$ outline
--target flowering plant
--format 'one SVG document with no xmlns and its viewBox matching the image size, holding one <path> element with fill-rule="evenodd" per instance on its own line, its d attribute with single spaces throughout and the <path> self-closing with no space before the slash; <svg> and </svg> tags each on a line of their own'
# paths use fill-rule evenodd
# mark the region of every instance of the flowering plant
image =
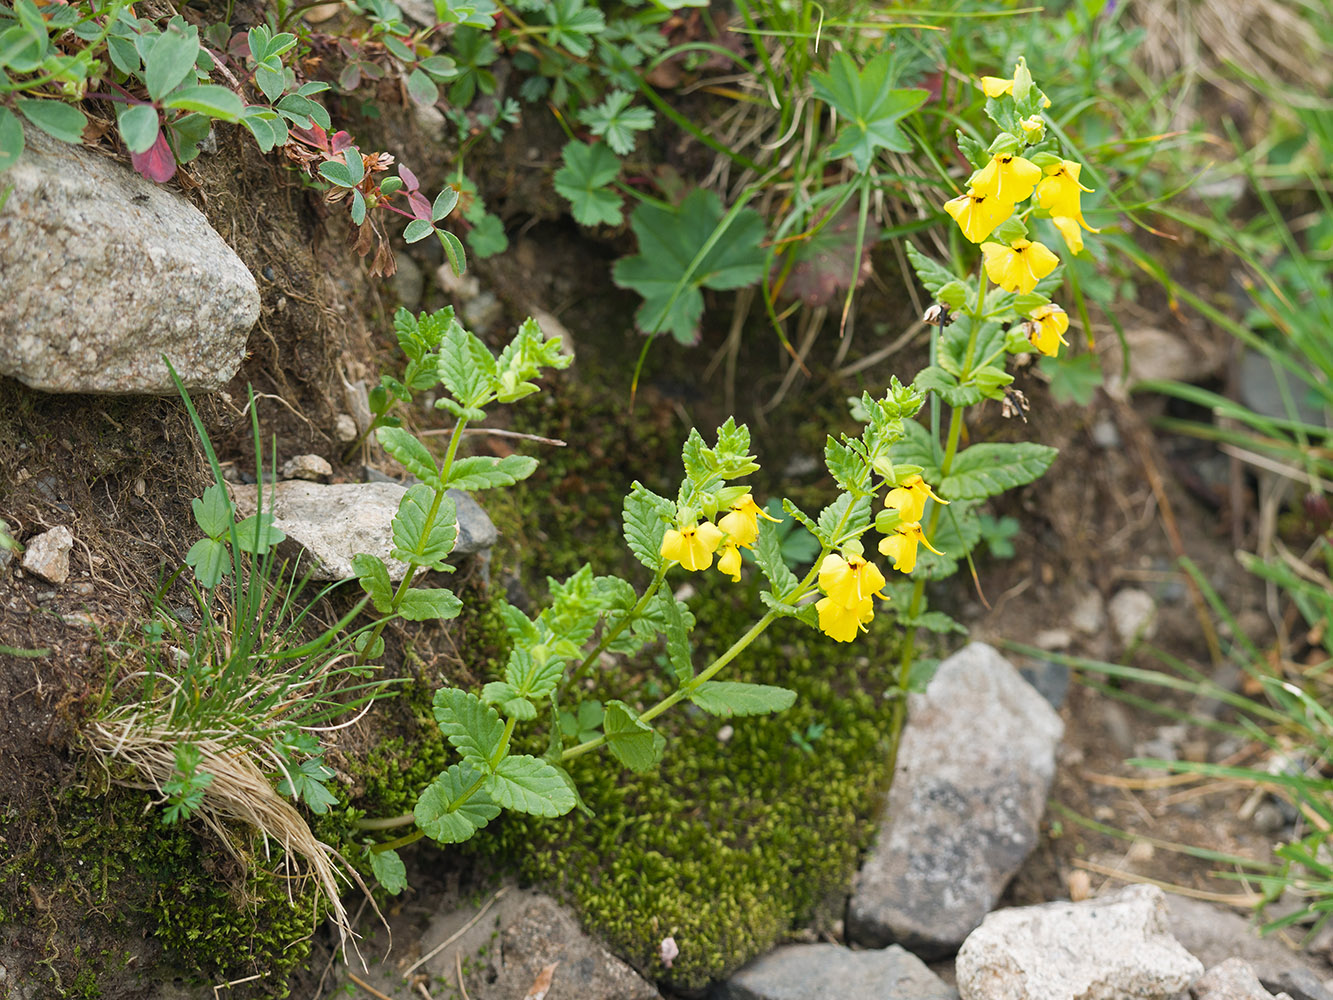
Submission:
<svg viewBox="0 0 1333 1000">
<path fill-rule="evenodd" d="M 960 449 L 965 411 L 987 399 L 1000 402 L 1007 417 L 1028 407 L 1003 365 L 1008 353 L 1058 353 L 1069 319 L 1046 295 L 1058 273 L 1058 258 L 1029 234 L 1027 222 L 1049 217 L 1074 253 L 1087 226 L 1079 204 L 1079 164 L 1063 159 L 1045 136 L 1044 99 L 1020 59 L 1012 80 L 986 79 L 987 113 L 1003 132 L 987 149 L 960 134 L 960 146 L 976 168 L 964 193 L 944 206 L 971 242 L 982 244 L 983 263 L 974 280 L 965 280 L 913 249 L 909 253 L 919 277 L 936 300 L 925 319 L 938 328 L 928 366 L 907 386 L 894 377 L 883 396 L 850 400 L 861 434 L 827 439 L 823 459 L 840 493 L 814 517 L 786 499 L 781 508 L 813 534 L 820 551 L 808 572 L 798 577 L 782 558 L 782 530 L 741 480 L 758 470 L 746 426 L 727 419 L 710 445 L 693 430 L 682 448 L 683 476 L 674 499 L 635 483 L 623 504 L 623 537 L 651 578 L 642 589 L 620 576 L 597 576 L 587 564 L 563 582 L 551 582 L 551 604 L 534 617 L 507 603 L 500 611 L 513 644 L 503 677 L 474 692 L 445 687 L 434 695 L 434 718 L 460 758 L 423 789 L 411 814 L 357 823 L 367 833 L 415 825 L 413 832 L 368 847 L 375 874 L 393 892 L 405 885 L 396 849 L 425 836 L 446 844 L 467 840 L 505 808 L 552 818 L 580 805 L 566 762 L 604 747 L 635 773 L 654 769 L 667 745 L 653 720 L 682 701 L 724 718 L 772 713 L 792 705 L 794 691 L 717 678 L 777 618 L 794 617 L 841 643 L 855 640 L 885 601 L 907 635 L 898 683 L 887 695 L 896 699 L 895 733 L 900 729 L 908 691 L 929 680 L 928 662 L 914 658 L 915 631 L 960 629 L 946 615 L 925 610 L 924 580 L 949 576 L 982 538 L 979 504 L 991 496 L 1041 477 L 1056 451 L 1035 443 L 978 443 Z M 497 361 L 449 316 L 399 321 L 400 332 L 440 330 L 416 369 L 442 375 L 447 392 L 438 403 L 464 422 L 481 420 L 488 403 L 519 398 L 502 391 L 502 372 L 526 357 L 522 382 L 559 358 L 529 326 Z M 690 637 L 695 617 L 666 584 L 672 571 L 718 571 L 737 582 L 742 576 L 742 550 L 748 550 L 767 584 L 759 619 L 712 662 L 696 664 Z M 637 699 L 607 701 L 599 723 L 562 725 L 561 710 L 606 654 L 629 655 L 661 639 L 675 688 L 651 705 Z M 442 467 L 402 428 L 381 425 L 376 437 L 426 482 L 407 497 L 424 511 L 445 485 L 471 483 L 455 471 L 456 436 Z M 516 726 L 546 717 L 550 740 L 541 757 L 513 752 Z M 390 611 L 389 590 L 368 564 L 357 569 L 378 610 Z M 906 582 L 893 585 L 868 554 L 865 535 L 878 535 L 874 548 Z M 530 459 L 514 465 L 481 485 L 501 485 L 530 473 Z M 439 567 L 453 540 L 451 534 L 413 563 Z M 929 400 L 929 426 L 915 419 Z M 379 656 L 378 628 L 367 651 Z M 941 403 L 951 410 L 942 436 Z"/>
</svg>

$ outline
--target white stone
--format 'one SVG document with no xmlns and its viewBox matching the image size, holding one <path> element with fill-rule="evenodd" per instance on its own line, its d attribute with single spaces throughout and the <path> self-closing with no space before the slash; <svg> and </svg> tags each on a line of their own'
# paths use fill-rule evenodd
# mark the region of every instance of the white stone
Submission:
<svg viewBox="0 0 1333 1000">
<path fill-rule="evenodd" d="M 1252 967 L 1242 959 L 1233 957 L 1209 969 L 1194 985 L 1192 989 L 1194 1000 L 1292 1000 L 1285 991 L 1275 996 L 1263 987 Z"/>
<path fill-rule="evenodd" d="M 336 416 L 334 424 L 334 438 L 342 444 L 348 444 L 355 440 L 359 432 L 355 419 L 349 414 L 341 413 Z"/>
<path fill-rule="evenodd" d="M 329 462 L 321 456 L 312 454 L 293 456 L 281 466 L 279 473 L 285 479 L 298 479 L 310 481 L 316 481 L 327 478 L 332 475 L 333 469 Z"/>
<path fill-rule="evenodd" d="M 234 376 L 244 357 L 247 335 L 259 316 L 260 297 L 254 278 L 201 213 L 179 193 L 148 181 L 123 164 L 27 129 L 26 148 L 17 163 L 0 176 L 0 187 L 13 187 L 0 219 L 0 370 L 39 391 L 57 392 L 176 394 L 162 357 L 165 353 L 188 388 L 215 391 Z M 60 292 L 52 283 L 57 275 L 78 291 Z"/>
<path fill-rule="evenodd" d="M 1155 631 L 1156 604 L 1152 597 L 1144 591 L 1136 588 L 1127 588 L 1119 591 L 1111 598 L 1107 609 L 1113 631 L 1123 645 L 1132 641 L 1150 639 Z"/>
<path fill-rule="evenodd" d="M 1133 885 L 1113 895 L 1076 903 L 1059 902 L 992 912 L 965 941 L 956 960 L 957 982 L 962 1000 L 1167 1000 L 1187 989 L 1204 972 L 1203 966 L 1169 934 L 1165 896 L 1156 886 Z"/>
<path fill-rule="evenodd" d="M 22 562 L 24 569 L 54 584 L 62 584 L 68 579 L 70 568 L 70 554 L 73 544 L 73 535 L 66 526 L 59 526 L 36 536 L 27 543 Z"/>
</svg>

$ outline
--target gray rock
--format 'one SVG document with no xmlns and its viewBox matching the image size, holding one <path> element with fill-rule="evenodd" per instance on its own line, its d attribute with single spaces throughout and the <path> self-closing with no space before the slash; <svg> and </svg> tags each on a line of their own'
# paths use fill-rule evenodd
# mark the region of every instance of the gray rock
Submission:
<svg viewBox="0 0 1333 1000">
<path fill-rule="evenodd" d="M 336 416 L 334 426 L 334 438 L 342 444 L 349 444 L 356 439 L 359 432 L 356 420 L 349 414 L 342 413 Z"/>
<path fill-rule="evenodd" d="M 1170 931 L 1183 946 L 1209 967 L 1219 964 L 1232 957 L 1239 957 L 1252 966 L 1261 981 L 1281 985 L 1283 975 L 1289 972 L 1309 971 L 1321 980 L 1329 974 L 1327 968 L 1313 958 L 1284 944 L 1277 934 L 1262 938 L 1254 926 L 1243 916 L 1228 908 L 1207 902 L 1172 895 L 1168 902 Z M 1294 993 L 1294 981 L 1279 987 Z"/>
<path fill-rule="evenodd" d="M 70 554 L 73 544 L 73 535 L 66 526 L 58 526 L 30 539 L 26 544 L 22 565 L 25 570 L 55 584 L 62 584 L 68 579 L 70 568 Z"/>
<path fill-rule="evenodd" d="M 1051 661 L 1040 660 L 1019 669 L 1020 676 L 1029 684 L 1058 712 L 1067 695 L 1071 680 L 1069 666 Z"/>
<path fill-rule="evenodd" d="M 1313 972 L 1303 968 L 1294 968 L 1285 971 L 1272 980 L 1262 979 L 1263 986 L 1271 991 L 1285 992 L 1291 996 L 1293 1000 L 1333 1000 L 1333 993 Z"/>
<path fill-rule="evenodd" d="M 963 1000 L 1165 1000 L 1186 990 L 1203 972 L 1203 966 L 1168 933 L 1165 895 L 1155 886 L 1133 885 L 1114 895 L 1076 903 L 1061 902 L 995 911 L 965 940 L 956 960 L 957 983 Z"/>
<path fill-rule="evenodd" d="M 265 488 L 263 495 L 264 510 L 272 509 L 276 526 L 288 535 L 289 542 L 301 547 L 314 559 L 313 580 L 337 580 L 352 577 L 351 557 L 362 552 L 382 558 L 392 581 L 401 580 L 406 573 L 406 564 L 390 558 L 392 543 L 392 521 L 407 487 L 391 482 L 328 485 L 289 480 Z M 459 536 L 450 558 L 479 552 L 492 546 L 499 534 L 478 504 L 464 492 L 450 490 L 458 510 Z M 256 487 L 229 484 L 231 495 L 242 517 L 255 513 Z"/>
<path fill-rule="evenodd" d="M 957 1000 L 958 994 L 931 971 L 920 959 L 896 945 L 881 950 L 853 951 L 840 945 L 820 943 L 783 946 L 756 960 L 735 974 L 721 991 L 723 1000 L 908 1000 Z"/>
<path fill-rule="evenodd" d="M 198 210 L 179 194 L 143 179 L 125 165 L 27 129 L 25 152 L 0 180 L 12 189 L 0 222 L 0 372 L 47 392 L 176 394 L 161 355 L 169 357 L 187 387 L 209 391 L 220 388 L 236 373 L 244 356 L 247 334 L 260 315 L 260 298 L 255 279 Z"/>
<path fill-rule="evenodd" d="M 1127 588 L 1119 591 L 1111 598 L 1107 608 L 1113 632 L 1122 644 L 1151 638 L 1155 630 L 1156 605 L 1152 597 L 1147 592 L 1134 588 Z"/>
<path fill-rule="evenodd" d="M 1276 997 L 1263 987 L 1251 966 L 1242 959 L 1230 958 L 1208 970 L 1192 987 L 1191 992 L 1194 1000 L 1293 1000 L 1285 993 L 1280 993 Z"/>
<path fill-rule="evenodd" d="M 1310 424 L 1323 425 L 1327 414 L 1322 408 L 1311 404 L 1308 399 L 1309 394 L 1300 379 L 1284 370 L 1279 374 L 1272 363 L 1262 353 L 1247 349 L 1240 359 L 1237 379 L 1240 399 L 1249 409 L 1269 417 L 1300 420 Z M 1288 411 L 1287 398 L 1294 404 L 1294 413 Z M 1285 384 L 1285 395 L 1279 377 Z"/>
<path fill-rule="evenodd" d="M 295 456 L 289 459 L 280 467 L 279 474 L 284 479 L 298 479 L 310 481 L 316 481 L 327 478 L 332 475 L 333 471 L 332 467 L 328 461 L 319 455 L 309 454 Z"/>
<path fill-rule="evenodd" d="M 1002 890 L 1037 842 L 1037 828 L 1055 769 L 1054 752 L 1064 728 L 1053 709 L 993 647 L 974 642 L 942 663 L 924 694 L 912 696 L 891 791 L 875 846 L 855 881 L 848 916 L 848 934 L 855 942 L 879 948 L 895 940 L 926 959 L 953 951 L 994 906 Z"/>
</svg>

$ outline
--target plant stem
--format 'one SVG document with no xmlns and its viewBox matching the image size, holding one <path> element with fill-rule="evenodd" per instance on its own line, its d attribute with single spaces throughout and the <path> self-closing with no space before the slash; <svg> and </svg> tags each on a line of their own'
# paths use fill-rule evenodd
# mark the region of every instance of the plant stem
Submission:
<svg viewBox="0 0 1333 1000">
<path fill-rule="evenodd" d="M 668 564 L 664 564 L 657 572 L 654 578 L 636 604 L 617 624 L 605 632 L 595 647 L 571 674 L 565 688 L 573 686 L 590 670 L 592 665 L 627 626 L 640 616 L 665 579 Z"/>
</svg>

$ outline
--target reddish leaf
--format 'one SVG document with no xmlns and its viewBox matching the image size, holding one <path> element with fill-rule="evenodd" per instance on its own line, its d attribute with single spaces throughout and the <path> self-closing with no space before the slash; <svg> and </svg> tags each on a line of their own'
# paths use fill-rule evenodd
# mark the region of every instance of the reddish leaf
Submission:
<svg viewBox="0 0 1333 1000">
<path fill-rule="evenodd" d="M 352 145 L 352 137 L 347 131 L 338 131 L 331 137 L 329 149 L 334 152 L 342 152 Z"/>
<path fill-rule="evenodd" d="M 419 181 L 413 172 L 405 164 L 399 164 L 398 176 L 403 180 L 405 189 L 410 192 L 416 192 L 419 188 Z"/>
<path fill-rule="evenodd" d="M 415 217 L 427 221 L 432 221 L 432 207 L 430 201 L 428 200 L 416 190 L 411 190 L 407 196 L 409 204 Z"/>
<path fill-rule="evenodd" d="M 174 155 L 168 143 L 164 132 L 159 132 L 157 139 L 150 149 L 141 154 L 132 154 L 131 158 L 134 169 L 146 178 L 157 183 L 165 183 L 174 177 L 177 167 Z"/>
</svg>

